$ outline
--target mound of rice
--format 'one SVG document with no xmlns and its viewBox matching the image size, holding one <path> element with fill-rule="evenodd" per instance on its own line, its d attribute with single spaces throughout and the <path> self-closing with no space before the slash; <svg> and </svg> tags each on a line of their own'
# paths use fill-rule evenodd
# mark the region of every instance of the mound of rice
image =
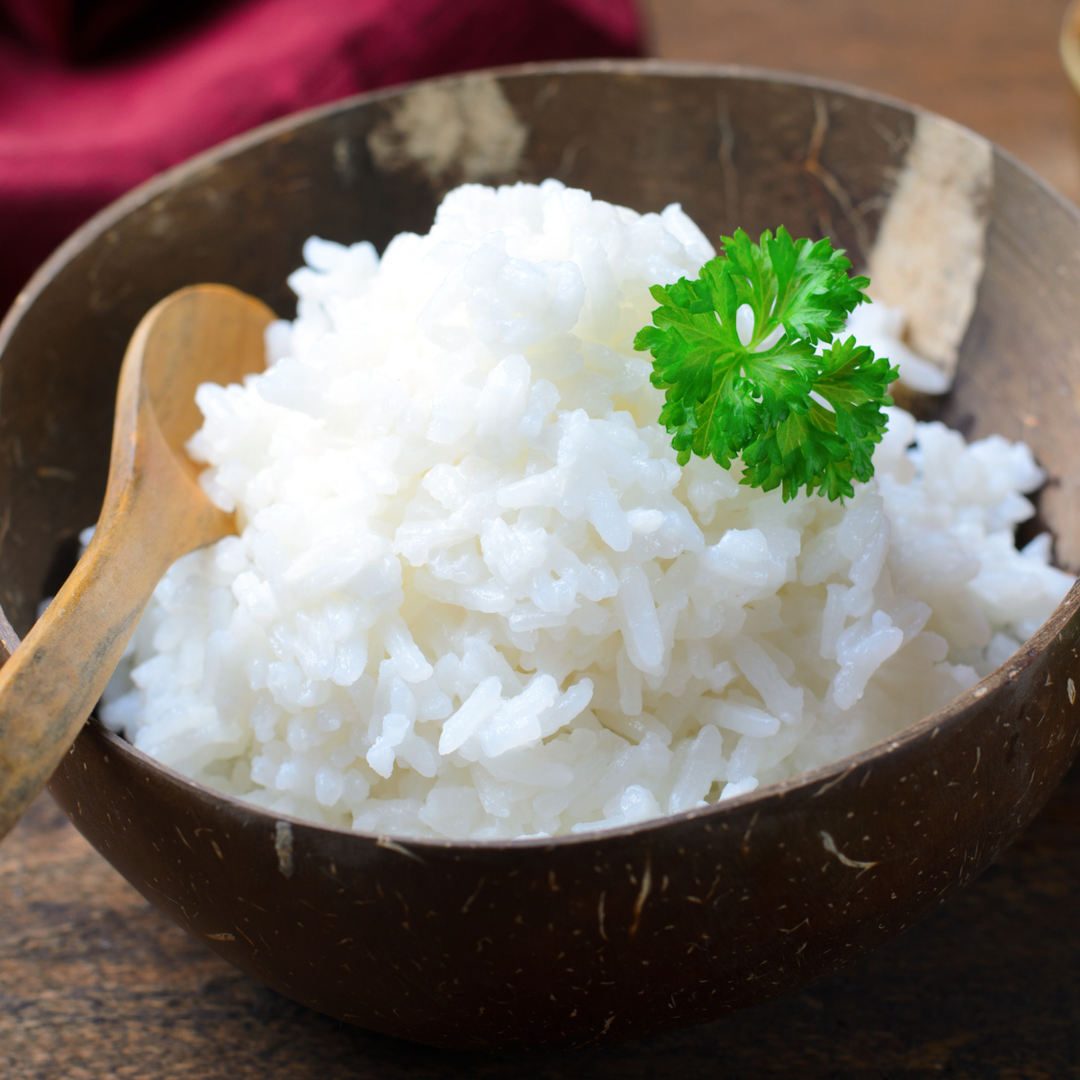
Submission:
<svg viewBox="0 0 1080 1080">
<path fill-rule="evenodd" d="M 428 236 L 398 235 L 380 261 L 372 247 L 310 240 L 290 284 L 299 296 L 299 318 L 268 331 L 269 369 L 238 386 L 199 388 L 205 425 L 189 444 L 213 500 L 236 513 L 242 533 L 180 559 L 157 588 L 102 717 L 152 756 L 204 783 L 273 810 L 364 831 L 410 836 L 508 838 L 608 827 L 703 805 L 832 761 L 889 736 L 940 706 L 1002 661 L 1050 614 L 1073 580 L 1050 566 L 1048 537 L 1015 551 L 1012 528 L 1033 511 L 1025 496 L 1044 479 L 1027 448 L 995 437 L 966 447 L 960 435 L 896 410 L 875 459 L 878 476 L 845 504 L 750 490 L 710 460 L 678 467 L 667 435 L 656 423 L 663 396 L 649 384 L 650 360 L 631 346 L 654 306 L 647 286 L 694 274 L 715 251 L 678 205 L 644 216 L 550 181 L 539 186 L 463 187 L 448 195 Z"/>
</svg>

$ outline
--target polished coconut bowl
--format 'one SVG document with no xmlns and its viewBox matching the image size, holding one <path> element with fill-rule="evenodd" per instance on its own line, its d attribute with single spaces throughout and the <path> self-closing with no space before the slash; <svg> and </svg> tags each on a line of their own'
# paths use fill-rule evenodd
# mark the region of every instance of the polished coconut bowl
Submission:
<svg viewBox="0 0 1080 1080">
<path fill-rule="evenodd" d="M 930 210 L 906 231 L 930 249 L 947 237 L 933 271 L 952 289 L 954 324 L 936 359 L 957 368 L 954 390 L 939 403 L 919 405 L 974 438 L 995 432 L 1028 441 L 1051 478 L 1040 498 L 1040 525 L 1054 531 L 1059 565 L 1079 564 L 1080 217 L 1012 159 L 970 133 L 893 101 L 823 83 L 737 69 L 609 62 L 535 67 L 445 80 L 349 100 L 264 127 L 151 181 L 97 216 L 60 249 L 22 294 L 1 329 L 0 603 L 18 633 L 72 565 L 78 531 L 96 518 L 106 479 L 117 368 L 140 316 L 170 291 L 201 280 L 235 284 L 290 317 L 294 306 L 285 283 L 309 234 L 382 246 L 400 230 L 427 230 L 442 194 L 463 181 L 559 180 L 645 212 L 678 200 L 713 240 L 739 226 L 753 234 L 782 223 L 795 235 L 831 235 L 860 267 L 880 264 L 888 236 L 906 233 L 894 210 L 923 182 Z M 402 841 L 303 823 L 212 792 L 163 767 L 91 721 L 55 774 L 50 789 L 81 832 L 155 906 L 234 965 L 308 1006 L 366 1028 L 433 1044 L 466 1048 L 577 1046 L 691 1024 L 780 995 L 844 965 L 925 915 L 984 867 L 1034 817 L 1069 765 L 1080 737 L 1077 593 L 1075 589 L 1040 632 L 1009 662 L 944 709 L 888 742 L 822 770 L 710 807 L 603 833 L 509 843 Z M 964 166 L 951 172 L 933 157 L 936 138 Z M 970 248 L 955 269 L 954 226 Z M 919 221 L 945 221 L 919 238 Z"/>
</svg>

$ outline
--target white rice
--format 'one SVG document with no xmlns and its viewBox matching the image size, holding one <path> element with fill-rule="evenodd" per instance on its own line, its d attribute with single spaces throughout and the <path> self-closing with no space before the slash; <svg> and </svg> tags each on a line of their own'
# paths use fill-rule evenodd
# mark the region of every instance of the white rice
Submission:
<svg viewBox="0 0 1080 1080">
<path fill-rule="evenodd" d="M 196 397 L 207 421 L 189 445 L 212 499 L 236 514 L 242 533 L 181 559 L 158 586 L 102 718 L 159 760 L 208 785 L 279 812 L 370 832 L 436 837 L 509 838 L 608 827 L 703 805 L 838 759 L 889 736 L 940 706 L 1002 661 L 1053 611 L 1073 579 L 1050 566 L 1048 537 L 1015 551 L 1012 528 L 1033 512 L 1025 496 L 1044 479 L 1027 448 L 995 437 L 966 447 L 960 435 L 893 409 L 889 432 L 874 457 L 878 475 L 845 504 L 750 490 L 710 460 L 678 467 L 668 436 L 656 423 L 663 396 L 649 384 L 650 360 L 631 346 L 654 306 L 647 286 L 695 274 L 714 249 L 678 206 L 643 216 L 549 181 L 539 186 L 463 187 L 448 195 L 428 236 L 399 235 L 379 260 L 369 243 L 345 247 L 312 238 L 290 283 L 300 298 L 298 320 L 270 327 L 268 371 L 234 387 L 203 386 Z"/>
</svg>

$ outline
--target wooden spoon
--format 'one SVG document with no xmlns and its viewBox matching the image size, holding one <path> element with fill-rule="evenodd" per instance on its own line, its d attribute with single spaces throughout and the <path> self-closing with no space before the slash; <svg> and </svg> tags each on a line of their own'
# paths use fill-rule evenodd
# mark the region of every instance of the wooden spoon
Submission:
<svg viewBox="0 0 1080 1080">
<path fill-rule="evenodd" d="M 196 387 L 207 380 L 227 384 L 265 367 L 264 328 L 275 316 L 264 304 L 228 286 L 200 285 L 180 290 L 160 302 L 142 319 L 131 340 L 121 367 L 107 491 L 93 540 L 61 590 L 0 671 L 0 838 L 13 826 L 45 783 L 89 716 L 122 653 L 153 590 L 167 568 L 181 555 L 236 531 L 233 516 L 216 508 L 196 482 L 197 468 L 184 454 L 183 445 L 202 423 L 194 398 Z"/>
</svg>

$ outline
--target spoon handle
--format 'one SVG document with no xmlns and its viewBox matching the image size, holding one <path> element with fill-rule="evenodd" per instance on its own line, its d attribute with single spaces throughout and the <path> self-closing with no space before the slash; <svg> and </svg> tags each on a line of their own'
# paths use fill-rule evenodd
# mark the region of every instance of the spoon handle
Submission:
<svg viewBox="0 0 1080 1080">
<path fill-rule="evenodd" d="M 235 531 L 234 517 L 215 506 L 197 484 L 195 465 L 184 456 L 183 445 L 201 421 L 194 399 L 197 385 L 208 378 L 230 383 L 264 366 L 264 331 L 274 313 L 261 302 L 225 285 L 198 285 L 174 292 L 149 311 L 134 332 L 121 368 L 108 485 L 92 543 L 46 611 L 0 670 L 0 839 L 12 827 L 49 778 L 97 702 L 162 574 L 182 555 Z"/>
<path fill-rule="evenodd" d="M 154 479 L 159 469 L 180 469 L 167 447 L 150 440 L 144 458 L 112 507 L 106 507 L 91 544 L 66 582 L 0 672 L 0 838 L 7 833 L 47 781 L 92 710 L 120 658 L 158 581 L 172 562 L 190 548 L 191 517 L 201 509 L 184 498 L 156 499 Z"/>
</svg>

